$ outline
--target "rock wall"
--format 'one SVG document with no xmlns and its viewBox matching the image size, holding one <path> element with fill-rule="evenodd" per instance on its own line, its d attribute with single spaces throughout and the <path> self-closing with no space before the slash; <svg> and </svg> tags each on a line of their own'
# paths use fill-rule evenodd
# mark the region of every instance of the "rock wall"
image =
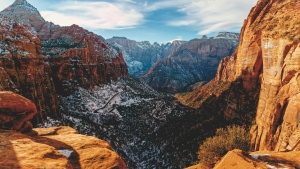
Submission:
<svg viewBox="0 0 300 169">
<path fill-rule="evenodd" d="M 38 10 L 25 0 L 16 0 L 13 4 L 1 12 L 0 21 L 1 19 L 0 28 L 1 33 L 0 38 L 0 83 L 1 90 L 9 90 L 14 91 L 34 101 L 38 109 L 38 113 L 34 120 L 35 125 L 48 116 L 55 118 L 59 117 L 60 113 L 58 109 L 59 104 L 57 99 L 58 95 L 68 95 L 79 87 L 89 88 L 99 84 L 108 83 L 121 77 L 127 77 L 127 66 L 120 51 L 108 45 L 102 37 L 88 31 L 76 25 L 65 27 L 61 27 L 50 22 L 46 22 L 41 16 Z"/>
<path fill-rule="evenodd" d="M 275 151 L 290 149 L 296 144 L 300 136 L 300 131 L 298 127 L 300 122 L 299 115 L 299 97 L 300 91 L 299 85 L 300 51 L 299 47 L 300 37 L 299 33 L 300 23 L 300 16 L 296 14 L 300 6 L 300 1 L 283 1 L 276 0 L 272 1 L 259 1 L 257 5 L 251 12 L 248 19 L 248 24 L 246 25 L 244 38 L 252 32 L 257 37 L 256 42 L 261 45 L 255 50 L 260 50 L 261 54 L 257 56 L 258 64 L 254 64 L 253 69 L 254 70 L 256 65 L 262 65 L 261 86 L 260 95 L 256 118 L 256 124 L 253 128 L 252 133 L 253 137 L 252 141 L 256 150 L 277 150 Z M 252 70 L 250 79 L 260 78 Z"/>
<path fill-rule="evenodd" d="M 127 66 L 124 60 L 121 52 L 117 49 L 106 44 L 104 40 L 97 35 L 86 30 L 76 25 L 73 25 L 69 27 L 63 27 L 50 31 L 53 33 L 49 39 L 50 40 L 42 41 L 42 47 L 43 55 L 47 57 L 53 72 L 53 78 L 59 94 L 69 94 L 78 86 L 86 88 L 90 88 L 98 84 L 102 84 L 117 80 L 121 77 L 125 77 L 128 75 Z"/>
<path fill-rule="evenodd" d="M 214 78 L 219 63 L 221 59 L 232 54 L 236 48 L 238 43 L 238 39 L 215 38 L 217 39 L 196 39 L 189 41 L 182 45 L 172 54 L 161 61 L 157 62 L 146 74 L 140 77 L 141 80 L 148 84 L 155 89 L 160 91 L 173 93 L 184 92 L 188 91 L 190 89 L 188 87 L 198 82 L 204 83 L 209 81 Z"/>
<path fill-rule="evenodd" d="M 216 85 L 221 82 L 225 82 L 233 84 L 240 79 L 243 87 L 238 90 L 245 90 L 250 94 L 248 99 L 258 97 L 256 90 L 260 93 L 258 105 L 256 109 L 256 124 L 252 129 L 252 142 L 255 150 L 288 150 L 295 146 L 300 136 L 299 127 L 299 77 L 300 55 L 299 50 L 300 34 L 300 16 L 296 14 L 300 6 L 300 2 L 293 0 L 281 1 L 283 0 L 260 0 L 257 4 L 251 11 L 248 17 L 245 21 L 242 29 L 239 47 L 232 56 L 224 59 L 219 66 L 216 78 L 210 83 L 210 87 Z M 200 97 L 204 94 L 194 92 L 183 96 L 178 96 L 184 104 L 197 106 L 201 101 Z M 233 100 L 229 103 L 234 105 L 237 101 Z M 200 89 L 195 91 L 202 91 Z"/>
<path fill-rule="evenodd" d="M 57 96 L 53 81 L 51 79 L 51 70 L 48 64 L 45 63 L 42 57 L 41 44 L 40 39 L 25 27 L 16 23 L 12 20 L 6 17 L 0 16 L 0 90 L 8 90 L 16 92 L 26 97 L 35 102 L 36 105 L 39 112 L 33 121 L 35 124 L 48 116 L 53 117 L 59 116 Z"/>
</svg>

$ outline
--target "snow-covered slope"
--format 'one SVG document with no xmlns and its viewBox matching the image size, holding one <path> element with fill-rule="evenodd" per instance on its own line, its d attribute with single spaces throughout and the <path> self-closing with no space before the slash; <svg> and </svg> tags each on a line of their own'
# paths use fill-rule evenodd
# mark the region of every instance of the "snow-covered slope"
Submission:
<svg viewBox="0 0 300 169">
<path fill-rule="evenodd" d="M 127 78 L 110 84 L 98 86 L 92 89 L 87 89 L 79 88 L 73 95 L 65 96 L 60 98 L 63 112 L 63 118 L 59 121 L 50 120 L 44 124 L 49 127 L 52 123 L 55 125 L 67 125 L 75 128 L 84 134 L 93 135 L 108 141 L 113 147 L 123 158 L 130 169 L 183 168 L 191 164 L 196 160 L 197 142 L 203 138 L 197 133 L 201 133 L 202 128 L 197 127 L 201 119 L 196 118 L 197 111 L 180 105 L 173 97 L 165 96 L 158 93 L 148 86 L 139 82 L 132 78 Z M 193 139 L 189 138 L 192 135 Z M 189 120 L 191 118 L 196 120 Z"/>
</svg>

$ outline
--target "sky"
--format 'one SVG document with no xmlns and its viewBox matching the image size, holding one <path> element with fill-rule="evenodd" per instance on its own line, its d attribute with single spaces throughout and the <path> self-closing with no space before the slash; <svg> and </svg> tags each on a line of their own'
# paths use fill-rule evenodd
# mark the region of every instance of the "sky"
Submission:
<svg viewBox="0 0 300 169">
<path fill-rule="evenodd" d="M 139 41 L 146 41 L 162 43 L 166 43 L 175 40 L 188 40 L 202 37 L 202 35 L 214 36 L 219 32 L 240 32 L 244 19 L 246 19 L 252 7 L 256 4 L 257 0 L 166 0 L 26 0 L 31 4 L 37 8 L 45 19 L 61 26 L 68 26 L 74 24 L 81 26 L 88 30 L 100 35 L 107 39 L 116 36 L 120 36 Z M 14 2 L 14 0 L 0 0 L 0 10 L 2 10 Z"/>
</svg>

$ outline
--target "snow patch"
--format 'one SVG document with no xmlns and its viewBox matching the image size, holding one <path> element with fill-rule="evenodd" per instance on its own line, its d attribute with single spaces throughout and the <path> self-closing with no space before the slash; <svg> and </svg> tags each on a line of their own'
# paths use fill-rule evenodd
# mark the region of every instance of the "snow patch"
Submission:
<svg viewBox="0 0 300 169">
<path fill-rule="evenodd" d="M 67 149 L 63 150 L 58 150 L 58 152 L 59 152 L 68 158 L 70 157 L 70 156 L 73 152 L 73 150 L 70 150 Z"/>
<path fill-rule="evenodd" d="M 271 155 L 267 154 L 252 154 L 251 157 L 255 159 L 258 159 L 260 157 L 267 157 Z"/>
</svg>

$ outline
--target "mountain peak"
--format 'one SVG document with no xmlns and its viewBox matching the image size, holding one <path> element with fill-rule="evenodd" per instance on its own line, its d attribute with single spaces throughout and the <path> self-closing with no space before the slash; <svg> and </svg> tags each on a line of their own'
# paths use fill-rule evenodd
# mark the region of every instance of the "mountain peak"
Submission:
<svg viewBox="0 0 300 169">
<path fill-rule="evenodd" d="M 1 14 L 10 18 L 14 18 L 18 23 L 21 23 L 29 26 L 33 26 L 37 32 L 42 26 L 45 22 L 45 21 L 42 17 L 37 9 L 25 0 L 15 0 L 15 2 L 11 5 L 2 11 L 0 13 Z"/>
<path fill-rule="evenodd" d="M 220 32 L 213 38 L 216 39 L 234 39 L 238 40 L 239 38 L 239 33 L 227 32 Z"/>
<path fill-rule="evenodd" d="M 25 0 L 14 0 L 16 1 L 12 4 L 15 5 L 25 5 L 30 4 Z"/>
<path fill-rule="evenodd" d="M 13 16 L 17 16 L 15 15 L 22 16 L 24 14 L 29 14 L 27 13 L 34 14 L 40 16 L 40 14 L 38 10 L 33 6 L 25 0 L 15 0 L 15 2 L 11 5 L 2 11 L 1 14 L 9 14 Z"/>
</svg>

